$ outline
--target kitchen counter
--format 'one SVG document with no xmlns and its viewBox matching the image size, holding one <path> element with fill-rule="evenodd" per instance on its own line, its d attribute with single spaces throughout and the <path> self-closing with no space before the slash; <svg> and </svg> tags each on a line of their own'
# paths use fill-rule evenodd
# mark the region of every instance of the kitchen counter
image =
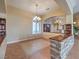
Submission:
<svg viewBox="0 0 79 59">
<path fill-rule="evenodd" d="M 49 39 L 55 40 L 61 42 L 67 38 L 73 35 L 68 36 L 66 35 L 58 35 L 53 37 L 52 37 Z"/>
<path fill-rule="evenodd" d="M 55 36 L 50 38 L 50 42 L 51 44 L 50 43 L 51 49 L 51 59 L 66 59 L 66 58 L 69 53 L 69 52 L 73 46 L 74 42 L 74 36 L 73 35 L 69 36 L 63 35 L 64 36 L 61 35 L 57 35 L 59 36 Z"/>
<path fill-rule="evenodd" d="M 43 36 L 44 39 L 51 40 L 49 39 L 57 36 L 62 35 L 64 34 L 58 33 L 54 33 L 44 32 L 42 36 Z"/>
</svg>

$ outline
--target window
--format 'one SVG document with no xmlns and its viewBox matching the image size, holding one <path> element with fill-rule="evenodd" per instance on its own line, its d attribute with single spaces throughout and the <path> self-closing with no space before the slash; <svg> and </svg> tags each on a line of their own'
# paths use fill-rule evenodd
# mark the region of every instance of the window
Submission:
<svg viewBox="0 0 79 59">
<path fill-rule="evenodd" d="M 37 34 L 41 33 L 41 18 L 37 16 L 36 15 L 33 19 L 33 25 L 32 34 Z"/>
</svg>

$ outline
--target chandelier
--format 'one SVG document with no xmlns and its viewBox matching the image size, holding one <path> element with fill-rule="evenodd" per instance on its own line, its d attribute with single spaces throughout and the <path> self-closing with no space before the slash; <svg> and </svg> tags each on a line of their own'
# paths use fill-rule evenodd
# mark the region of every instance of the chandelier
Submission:
<svg viewBox="0 0 79 59">
<path fill-rule="evenodd" d="M 35 4 L 36 10 L 36 15 L 34 17 L 34 22 L 38 22 L 42 19 L 38 16 L 38 4 Z"/>
</svg>

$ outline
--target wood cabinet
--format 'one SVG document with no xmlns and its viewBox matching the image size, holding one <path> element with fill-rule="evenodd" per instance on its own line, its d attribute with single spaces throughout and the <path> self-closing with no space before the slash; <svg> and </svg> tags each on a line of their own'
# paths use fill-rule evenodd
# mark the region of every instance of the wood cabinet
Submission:
<svg viewBox="0 0 79 59">
<path fill-rule="evenodd" d="M 0 18 L 0 46 L 3 41 L 6 35 L 6 19 L 4 18 Z"/>
<path fill-rule="evenodd" d="M 69 36 L 72 35 L 72 25 L 70 24 L 65 24 L 65 34 Z"/>
</svg>

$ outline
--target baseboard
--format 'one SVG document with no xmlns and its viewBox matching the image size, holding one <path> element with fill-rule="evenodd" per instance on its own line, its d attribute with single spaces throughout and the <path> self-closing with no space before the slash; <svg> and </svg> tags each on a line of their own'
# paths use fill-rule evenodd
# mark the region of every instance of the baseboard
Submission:
<svg viewBox="0 0 79 59">
<path fill-rule="evenodd" d="M 21 39 L 23 40 L 19 40 L 8 42 L 6 43 L 8 44 L 12 44 L 21 42 L 26 41 L 31 41 L 36 39 Z"/>
<path fill-rule="evenodd" d="M 25 38 L 23 39 L 16 39 L 16 41 L 7 42 L 7 44 L 11 44 L 20 42 L 24 41 L 28 41 L 38 39 L 36 38 Z M 33 36 L 33 35 L 32 34 L 32 36 Z"/>
<path fill-rule="evenodd" d="M 9 44 L 18 43 L 24 41 L 26 41 L 26 39 L 22 39 L 24 40 L 19 40 L 8 42 L 6 43 Z"/>
</svg>

